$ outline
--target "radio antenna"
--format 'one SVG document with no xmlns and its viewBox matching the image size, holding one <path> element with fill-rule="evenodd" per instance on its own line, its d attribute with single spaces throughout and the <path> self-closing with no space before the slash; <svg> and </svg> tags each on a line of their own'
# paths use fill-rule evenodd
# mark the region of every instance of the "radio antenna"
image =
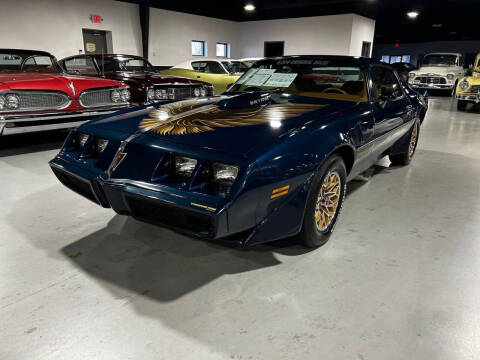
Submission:
<svg viewBox="0 0 480 360">
<path fill-rule="evenodd" d="M 104 49 L 102 46 L 102 77 L 105 77 L 104 72 Z"/>
</svg>

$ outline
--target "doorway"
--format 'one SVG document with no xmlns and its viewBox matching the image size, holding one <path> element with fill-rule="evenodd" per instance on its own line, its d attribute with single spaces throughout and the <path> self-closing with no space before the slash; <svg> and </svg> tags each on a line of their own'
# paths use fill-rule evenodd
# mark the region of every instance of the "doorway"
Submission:
<svg viewBox="0 0 480 360">
<path fill-rule="evenodd" d="M 283 56 L 284 54 L 284 41 L 266 41 L 268 42 L 264 42 L 264 56 L 266 57 L 270 57 Z"/>
<path fill-rule="evenodd" d="M 365 40 L 362 44 L 362 49 L 361 56 L 363 57 L 370 58 L 371 54 L 371 42 L 365 42 Z"/>
<path fill-rule="evenodd" d="M 87 29 L 82 29 L 84 45 L 84 50 L 85 54 L 94 54 L 109 53 L 113 53 L 113 50 L 111 46 L 112 42 L 111 37 L 111 32 L 107 31 Z"/>
</svg>

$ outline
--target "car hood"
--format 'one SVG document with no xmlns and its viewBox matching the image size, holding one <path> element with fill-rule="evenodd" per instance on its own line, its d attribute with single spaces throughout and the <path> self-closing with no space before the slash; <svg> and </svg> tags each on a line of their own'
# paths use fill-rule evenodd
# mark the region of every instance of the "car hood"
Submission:
<svg viewBox="0 0 480 360">
<path fill-rule="evenodd" d="M 295 96 L 284 97 L 279 94 L 270 94 L 263 92 L 231 94 L 221 96 L 180 101 L 158 106 L 138 107 L 133 110 L 90 122 L 81 127 L 82 131 L 95 134 L 95 130 L 120 132 L 134 135 L 135 141 L 150 144 L 160 141 L 164 141 L 248 157 L 249 153 L 255 148 L 269 146 L 282 139 L 315 124 L 319 121 L 329 121 L 336 112 L 347 110 L 359 104 L 354 102 Z"/>
<path fill-rule="evenodd" d="M 111 87 L 120 85 L 118 82 L 110 80 L 78 76 L 73 76 L 61 74 L 31 73 L 17 73 L 1 74 L 0 72 L 0 90 L 49 90 L 60 91 L 66 93 L 72 98 L 77 98 L 80 93 L 87 89 L 105 87 Z"/>
<path fill-rule="evenodd" d="M 191 84 L 205 84 L 204 82 L 186 78 L 182 77 L 163 75 L 159 73 L 145 72 L 117 72 L 105 74 L 108 78 L 120 81 L 123 81 L 127 83 L 131 82 L 142 83 L 148 85 L 148 86 L 158 84 L 174 84 L 178 85 Z"/>
<path fill-rule="evenodd" d="M 422 66 L 417 70 L 413 70 L 412 72 L 418 75 L 423 74 L 433 74 L 444 75 L 457 73 L 462 68 L 455 66 Z"/>
</svg>

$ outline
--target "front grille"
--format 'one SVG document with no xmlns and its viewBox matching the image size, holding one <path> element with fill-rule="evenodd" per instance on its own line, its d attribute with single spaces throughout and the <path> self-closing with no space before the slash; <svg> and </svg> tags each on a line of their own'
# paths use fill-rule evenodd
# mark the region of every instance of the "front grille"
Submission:
<svg viewBox="0 0 480 360">
<path fill-rule="evenodd" d="M 19 100 L 19 108 L 15 110 L 9 110 L 9 112 L 22 111 L 45 110 L 56 110 L 61 109 L 66 107 L 70 104 L 70 100 L 69 96 L 63 93 L 57 92 L 33 91 L 15 91 L 13 92 L 8 92 L 8 94 L 14 94 L 18 96 Z"/>
<path fill-rule="evenodd" d="M 97 199 L 92 190 L 91 185 L 88 181 L 84 180 L 60 170 L 57 168 L 52 166 L 52 170 L 61 183 L 71 190 L 76 192 L 80 195 L 85 197 L 90 200 L 98 204 L 99 204 Z"/>
<path fill-rule="evenodd" d="M 211 216 L 202 214 L 189 210 L 168 205 L 161 202 L 131 195 L 127 195 L 127 202 L 133 216 L 142 220 L 166 226 L 204 238 L 211 237 L 213 233 L 213 225 Z"/>
<path fill-rule="evenodd" d="M 416 77 L 415 80 L 415 82 L 419 82 L 423 84 L 446 84 L 446 80 L 445 78 L 437 77 Z"/>
<path fill-rule="evenodd" d="M 121 105 L 126 103 L 116 103 L 112 101 L 111 97 L 111 93 L 113 89 L 97 89 L 84 91 L 79 97 L 79 100 L 82 106 L 89 108 L 116 105 Z"/>
<path fill-rule="evenodd" d="M 197 88 L 202 88 L 202 86 L 180 86 L 176 87 L 168 87 L 166 88 L 169 100 L 184 100 L 196 97 L 193 90 Z M 207 91 L 206 96 L 213 96 L 214 92 L 212 87 L 205 87 L 206 91 Z M 165 89 L 165 86 L 155 86 L 154 88 L 155 90 L 160 89 Z"/>
<path fill-rule="evenodd" d="M 480 93 L 480 85 L 474 85 L 472 86 L 471 86 L 469 90 L 468 91 L 468 92 L 475 93 L 475 94 Z"/>
</svg>

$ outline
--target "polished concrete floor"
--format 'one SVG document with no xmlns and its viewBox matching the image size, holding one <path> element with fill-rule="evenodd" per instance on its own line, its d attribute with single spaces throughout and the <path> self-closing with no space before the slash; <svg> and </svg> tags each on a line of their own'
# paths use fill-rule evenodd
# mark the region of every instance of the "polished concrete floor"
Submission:
<svg viewBox="0 0 480 360">
<path fill-rule="evenodd" d="M 0 360 L 39 359 L 143 359 L 278 359 L 430 360 L 480 359 L 480 116 L 479 112 L 457 113 L 449 97 L 434 97 L 422 131 L 418 151 L 411 167 L 391 168 L 385 160 L 375 167 L 370 181 L 350 183 L 343 214 L 328 245 L 312 251 L 286 241 L 242 250 L 194 240 L 163 229 L 132 220 L 98 207 L 61 186 L 51 173 L 46 162 L 57 152 L 60 138 L 41 140 L 44 135 L 32 136 L 30 147 L 4 146 L 0 153 Z"/>
</svg>

